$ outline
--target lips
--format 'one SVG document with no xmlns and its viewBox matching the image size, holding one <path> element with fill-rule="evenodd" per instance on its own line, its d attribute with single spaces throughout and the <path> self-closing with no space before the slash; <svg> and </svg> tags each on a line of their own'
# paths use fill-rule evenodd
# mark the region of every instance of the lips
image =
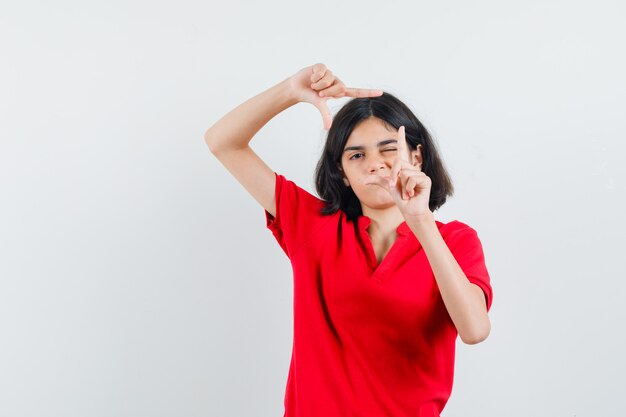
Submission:
<svg viewBox="0 0 626 417">
<path fill-rule="evenodd" d="M 382 178 L 383 179 L 387 182 L 389 182 L 390 178 L 391 178 L 390 175 L 383 175 L 371 174 L 373 175 L 369 175 L 364 181 L 364 184 L 367 185 L 379 185 L 374 181 L 376 181 L 375 178 L 378 177 Z"/>
</svg>

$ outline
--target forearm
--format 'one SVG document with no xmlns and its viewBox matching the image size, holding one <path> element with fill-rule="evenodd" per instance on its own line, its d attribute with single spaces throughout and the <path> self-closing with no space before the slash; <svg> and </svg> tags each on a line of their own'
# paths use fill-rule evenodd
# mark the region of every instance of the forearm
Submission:
<svg viewBox="0 0 626 417">
<path fill-rule="evenodd" d="M 289 79 L 286 79 L 249 99 L 235 108 L 225 115 L 206 131 L 204 138 L 212 153 L 216 153 L 224 150 L 245 148 L 257 132 L 270 120 L 275 116 L 298 102 L 293 95 L 289 83 Z"/>
<path fill-rule="evenodd" d="M 478 343 L 486 338 L 490 331 L 490 324 L 486 309 L 485 299 L 481 290 L 469 281 L 443 239 L 432 214 L 420 219 L 408 219 L 407 223 L 418 239 L 425 252 L 430 265 L 432 269 L 441 295 L 448 312 L 460 336 L 465 343 L 471 344 Z"/>
</svg>

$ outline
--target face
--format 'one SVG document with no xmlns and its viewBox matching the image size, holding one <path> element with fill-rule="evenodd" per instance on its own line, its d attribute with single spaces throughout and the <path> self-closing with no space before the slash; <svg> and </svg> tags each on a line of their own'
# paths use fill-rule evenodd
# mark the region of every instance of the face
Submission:
<svg viewBox="0 0 626 417">
<path fill-rule="evenodd" d="M 395 204 L 389 192 L 377 185 L 363 183 L 370 175 L 378 175 L 389 178 L 393 164 L 398 152 L 397 136 L 399 132 L 391 126 L 387 127 L 382 120 L 375 117 L 370 117 L 357 125 L 351 133 L 346 143 L 341 159 L 341 166 L 344 176 L 344 184 L 351 187 L 363 206 L 375 209 L 383 209 L 395 206 Z M 411 152 L 411 160 L 414 165 L 421 165 L 421 144 L 417 150 Z"/>
</svg>

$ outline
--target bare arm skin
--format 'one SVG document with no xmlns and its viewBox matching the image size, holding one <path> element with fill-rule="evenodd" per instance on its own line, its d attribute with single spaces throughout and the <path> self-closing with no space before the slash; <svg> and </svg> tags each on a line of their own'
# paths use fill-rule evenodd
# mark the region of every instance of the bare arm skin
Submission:
<svg viewBox="0 0 626 417">
<path fill-rule="evenodd" d="M 326 129 L 331 128 L 332 116 L 325 102 L 331 98 L 381 96 L 382 90 L 348 88 L 322 62 L 302 69 L 292 76 L 249 99 L 225 115 L 206 131 L 204 139 L 210 150 L 246 190 L 272 215 L 276 214 L 274 190 L 275 190 L 275 178 L 274 171 L 249 147 L 249 143 L 255 134 L 271 119 L 284 110 L 302 101 L 311 103 L 320 111 Z"/>
<path fill-rule="evenodd" d="M 210 150 L 237 180 L 270 214 L 275 215 L 275 203 L 274 199 L 275 177 L 273 170 L 250 148 L 249 143 L 255 134 L 271 119 L 284 110 L 297 103 L 290 89 L 288 80 L 284 80 L 243 103 L 224 116 L 204 134 L 204 138 Z"/>
<path fill-rule="evenodd" d="M 491 326 L 486 307 L 486 301 L 483 290 L 477 285 L 469 281 L 440 234 L 432 214 L 423 216 L 423 218 L 408 218 L 407 223 L 420 242 L 424 249 L 433 272 L 445 305 L 462 341 L 466 344 L 476 344 L 485 340 L 490 332 Z"/>
</svg>

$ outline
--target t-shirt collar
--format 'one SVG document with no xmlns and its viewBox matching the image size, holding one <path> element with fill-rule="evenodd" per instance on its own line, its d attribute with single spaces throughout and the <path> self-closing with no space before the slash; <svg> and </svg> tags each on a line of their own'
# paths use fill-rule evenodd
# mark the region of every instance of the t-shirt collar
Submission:
<svg viewBox="0 0 626 417">
<path fill-rule="evenodd" d="M 358 227 L 361 232 L 366 232 L 367 227 L 371 224 L 371 218 L 364 215 L 360 215 L 358 219 Z M 407 236 L 412 233 L 412 232 L 405 220 L 396 228 L 397 235 Z"/>
</svg>

